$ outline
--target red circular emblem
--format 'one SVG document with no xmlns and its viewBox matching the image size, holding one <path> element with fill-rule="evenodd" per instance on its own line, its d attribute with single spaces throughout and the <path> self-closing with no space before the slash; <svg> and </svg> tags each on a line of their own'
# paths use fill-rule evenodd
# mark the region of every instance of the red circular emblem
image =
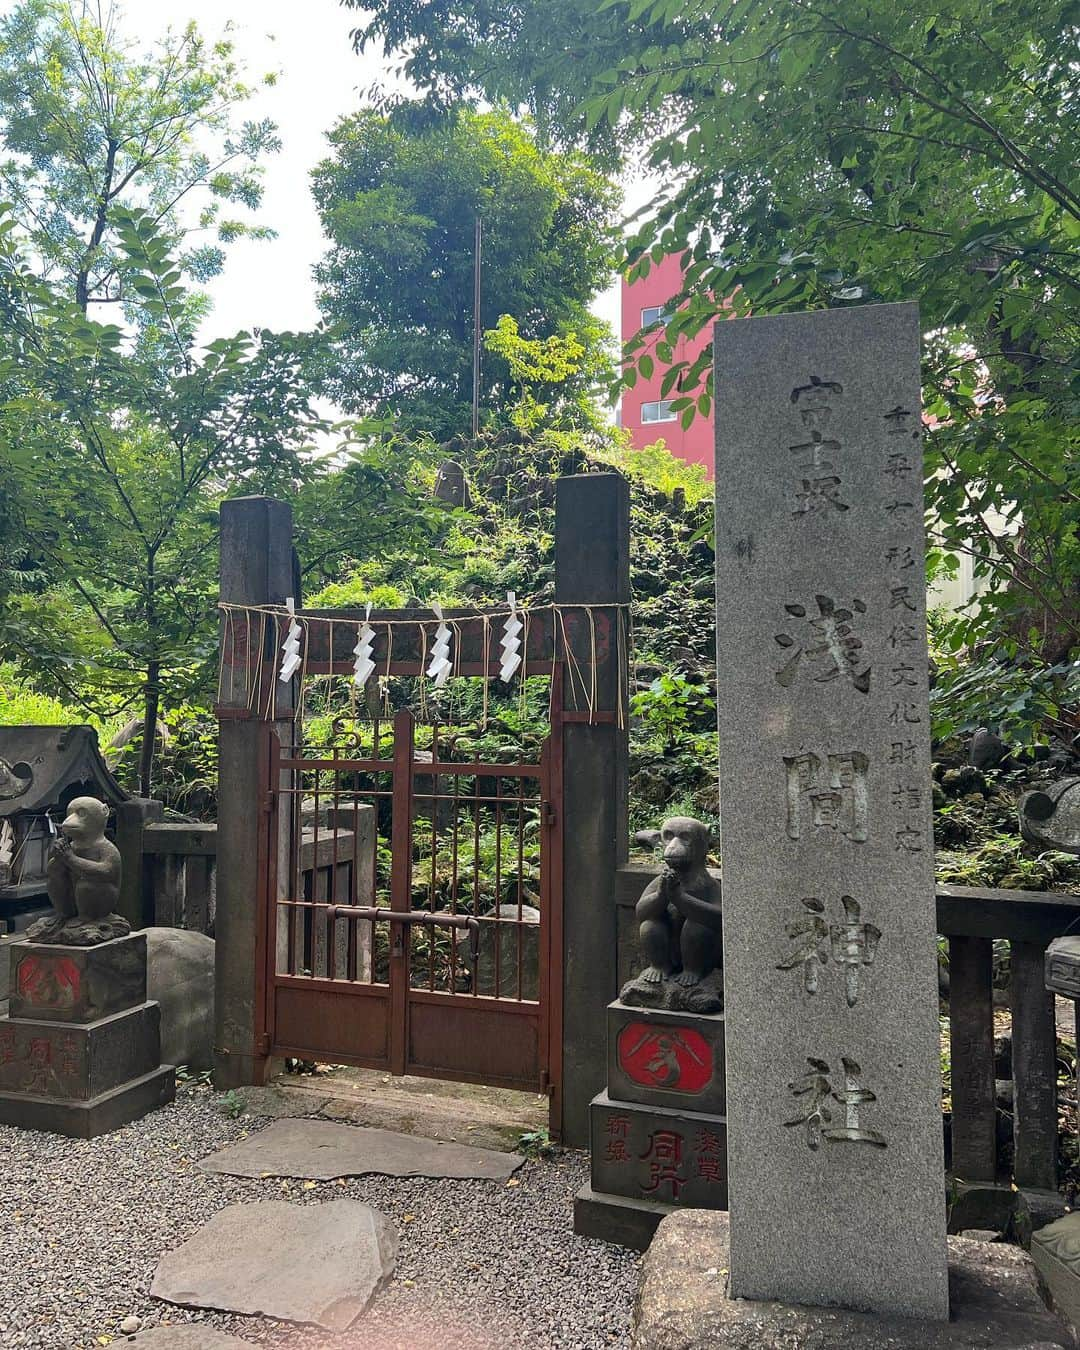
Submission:
<svg viewBox="0 0 1080 1350">
<path fill-rule="evenodd" d="M 699 1032 L 689 1027 L 664 1028 L 642 1022 L 631 1022 L 620 1031 L 617 1041 L 617 1059 L 620 1067 L 630 1080 L 644 1087 L 695 1094 L 705 1089 L 712 1080 L 714 1068 L 712 1047 Z"/>
</svg>

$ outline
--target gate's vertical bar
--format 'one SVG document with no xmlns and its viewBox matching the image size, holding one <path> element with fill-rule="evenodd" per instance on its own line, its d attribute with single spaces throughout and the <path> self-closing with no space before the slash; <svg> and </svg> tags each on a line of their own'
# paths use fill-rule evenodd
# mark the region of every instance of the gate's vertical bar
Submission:
<svg viewBox="0 0 1080 1350">
<path fill-rule="evenodd" d="M 263 740 L 263 750 L 266 782 L 274 785 L 274 789 L 267 792 L 260 816 L 260 856 L 266 859 L 263 897 L 257 917 L 255 936 L 255 964 L 259 977 L 256 1026 L 256 1039 L 269 1049 L 273 1045 L 275 1013 L 274 982 L 276 971 L 281 968 L 278 958 L 282 917 L 278 886 L 280 850 L 274 845 L 279 836 L 282 804 L 280 792 L 275 789 L 281 780 L 281 743 L 269 730 Z M 292 817 L 292 800 L 286 804 L 287 819 Z M 289 910 L 284 919 L 289 922 Z"/>
<path fill-rule="evenodd" d="M 278 898 L 267 890 L 270 876 L 269 852 L 277 847 L 277 839 L 266 837 L 270 820 L 280 816 L 260 810 L 279 784 L 268 780 L 267 737 L 279 739 L 280 726 L 264 721 L 265 701 L 260 698 L 275 678 L 277 624 L 247 621 L 242 616 L 236 623 L 222 623 L 222 687 L 219 691 L 219 788 L 216 938 L 215 1082 L 220 1090 L 264 1081 L 269 1069 L 268 1043 L 261 1037 L 265 1021 L 265 968 L 256 961 L 256 933 Z M 246 606 L 281 604 L 294 592 L 291 512 L 288 505 L 258 496 L 223 501 L 220 514 L 220 594 L 223 601 Z M 291 687 L 282 685 L 277 692 L 277 717 L 292 719 Z M 264 684 L 249 701 L 249 688 L 262 672 Z"/>
<path fill-rule="evenodd" d="M 555 597 L 558 604 L 571 607 L 565 614 L 566 627 L 588 689 L 564 689 L 567 711 L 577 716 L 564 727 L 564 952 L 563 1139 L 571 1147 L 587 1147 L 589 1101 L 604 1087 L 606 1075 L 606 1005 L 617 996 L 615 874 L 628 852 L 628 783 L 626 718 L 618 715 L 625 702 L 626 671 L 619 635 L 620 606 L 629 604 L 629 494 L 626 479 L 616 473 L 570 476 L 557 481 L 555 535 Z"/>
<path fill-rule="evenodd" d="M 553 1137 L 561 1141 L 563 1114 L 562 1080 L 564 931 L 563 918 L 563 727 L 562 723 L 563 669 L 557 661 L 552 670 L 550 733 L 542 751 L 541 906 L 541 940 L 539 944 L 541 967 L 539 974 L 541 1070 L 546 1079 L 549 1093 L 549 1127 Z"/>
<path fill-rule="evenodd" d="M 400 914 L 412 909 L 411 896 L 415 721 L 409 709 L 401 709 L 394 718 L 393 776 L 391 839 L 391 909 Z M 410 933 L 407 925 L 393 922 L 390 926 L 390 1072 L 402 1076 L 406 1071 L 408 1032 L 408 1006 Z"/>
</svg>

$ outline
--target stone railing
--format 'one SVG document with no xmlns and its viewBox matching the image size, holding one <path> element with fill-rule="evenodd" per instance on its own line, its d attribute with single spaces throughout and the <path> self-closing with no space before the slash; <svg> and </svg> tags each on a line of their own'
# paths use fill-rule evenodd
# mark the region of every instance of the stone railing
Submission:
<svg viewBox="0 0 1080 1350">
<path fill-rule="evenodd" d="M 951 1173 L 957 1182 L 999 1189 L 1002 1203 L 996 1211 L 1008 1210 L 1016 1193 L 1056 1193 L 1058 1182 L 1057 1099 L 1057 1040 L 1054 997 L 1044 989 L 1044 957 L 1049 941 L 1080 925 L 1080 895 L 942 886 L 937 890 L 937 930 L 948 943 L 948 979 L 942 981 L 942 993 L 948 1002 L 951 1073 Z M 1000 1149 L 998 1096 L 1009 1088 L 995 1068 L 993 946 L 995 938 L 1009 941 L 1009 1006 L 1012 1026 L 1011 1068 L 1013 1113 L 1011 1172 Z M 657 868 L 646 864 L 630 864 L 619 869 L 616 878 L 618 973 L 620 985 L 638 972 L 634 905 Z M 991 1215 L 995 1207 L 988 1203 L 982 1212 Z"/>
</svg>

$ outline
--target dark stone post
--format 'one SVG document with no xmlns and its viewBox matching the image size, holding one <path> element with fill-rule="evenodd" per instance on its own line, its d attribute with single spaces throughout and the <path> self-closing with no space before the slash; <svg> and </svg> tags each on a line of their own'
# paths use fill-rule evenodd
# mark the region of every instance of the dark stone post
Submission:
<svg viewBox="0 0 1080 1350">
<path fill-rule="evenodd" d="M 115 841 L 122 858 L 122 875 L 118 910 L 136 930 L 154 922 L 152 896 L 148 895 L 145 874 L 146 870 L 143 852 L 143 836 L 146 826 L 163 820 L 164 804 L 154 799 L 133 798 L 116 806 Z"/>
<path fill-rule="evenodd" d="M 606 1006 L 617 994 L 615 875 L 628 850 L 628 804 L 627 732 L 609 712 L 609 721 L 569 722 L 563 730 L 563 1037 L 562 1140 L 571 1147 L 588 1146 L 588 1107 L 593 1096 L 604 1088 L 606 1073 Z M 565 477 L 557 481 L 555 537 L 555 596 L 558 604 L 622 605 L 630 601 L 629 554 L 629 493 L 627 481 L 617 473 Z M 615 710 L 626 675 L 618 644 L 612 638 L 610 658 L 600 664 L 597 674 L 597 708 Z"/>
<path fill-rule="evenodd" d="M 267 785 L 264 780 L 267 742 L 277 729 L 248 711 L 246 668 L 224 677 L 220 705 L 217 905 L 216 918 L 215 1083 L 219 1090 L 265 1081 L 271 1060 L 256 1040 L 260 984 L 255 954 L 260 896 L 259 843 Z M 220 592 L 222 600 L 239 604 L 282 604 L 293 591 L 291 507 L 263 496 L 224 500 L 220 515 Z M 279 712 L 287 709 L 284 686 L 278 696 Z M 227 661 L 237 661 L 236 650 L 224 653 Z M 255 653 L 243 651 L 244 661 L 253 662 Z M 260 640 L 253 630 L 252 646 Z"/>
</svg>

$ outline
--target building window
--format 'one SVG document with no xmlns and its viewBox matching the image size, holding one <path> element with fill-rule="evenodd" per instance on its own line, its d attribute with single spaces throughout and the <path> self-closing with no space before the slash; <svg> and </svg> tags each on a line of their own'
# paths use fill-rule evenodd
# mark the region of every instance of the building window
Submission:
<svg viewBox="0 0 1080 1350">
<path fill-rule="evenodd" d="M 641 328 L 646 329 L 658 323 L 666 323 L 670 316 L 670 311 L 664 306 L 652 306 L 641 309 Z"/>
<path fill-rule="evenodd" d="M 643 402 L 641 406 L 641 423 L 647 423 L 667 422 L 677 420 L 677 412 L 672 410 L 672 400 L 662 400 L 658 401 Z"/>
</svg>

